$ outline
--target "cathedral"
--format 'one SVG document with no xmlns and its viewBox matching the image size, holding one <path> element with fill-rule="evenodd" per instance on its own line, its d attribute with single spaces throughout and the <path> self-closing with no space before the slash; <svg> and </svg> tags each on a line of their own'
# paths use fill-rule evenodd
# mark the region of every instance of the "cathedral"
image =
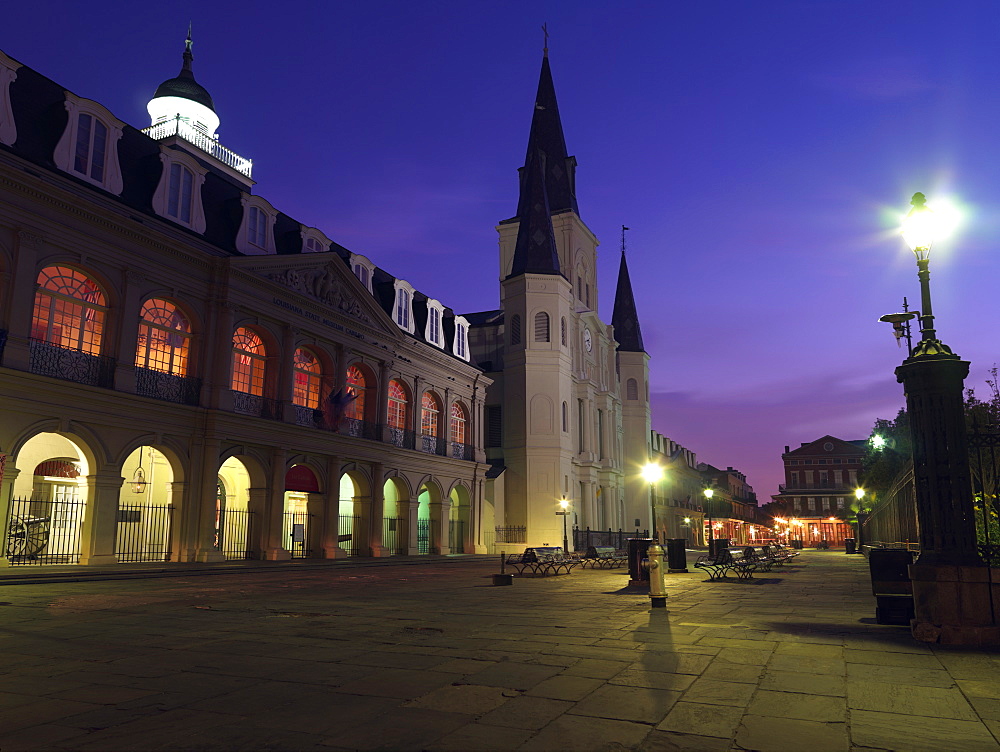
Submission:
<svg viewBox="0 0 1000 752">
<path fill-rule="evenodd" d="M 576 160 L 567 153 L 547 53 L 542 64 L 515 215 L 499 223 L 500 308 L 461 314 L 370 259 L 279 209 L 254 190 L 253 162 L 220 144 L 214 99 L 196 79 L 190 34 L 176 76 L 160 83 L 148 105 L 149 126 L 134 128 L 95 100 L 73 93 L 0 50 L 0 518 L 4 520 L 0 565 L 169 563 L 495 552 L 506 543 L 559 545 L 565 522 L 595 529 L 650 529 L 652 491 L 638 473 L 652 455 L 647 362 L 623 250 L 611 324 L 598 317 L 597 239 L 581 218 L 576 196 Z"/>
</svg>

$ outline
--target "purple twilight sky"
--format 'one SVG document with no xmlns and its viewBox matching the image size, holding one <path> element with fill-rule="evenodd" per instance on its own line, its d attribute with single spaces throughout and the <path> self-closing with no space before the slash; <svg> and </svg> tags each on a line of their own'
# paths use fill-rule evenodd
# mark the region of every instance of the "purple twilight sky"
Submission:
<svg viewBox="0 0 1000 752">
<path fill-rule="evenodd" d="M 745 471 L 762 502 L 778 490 L 783 449 L 830 433 L 845 439 L 865 438 L 876 417 L 893 417 L 904 401 L 892 370 L 905 357 L 878 316 L 900 309 L 904 294 L 918 307 L 919 291 L 913 256 L 892 232 L 914 191 L 951 196 L 966 209 L 964 226 L 932 254 L 932 283 L 939 336 L 972 364 L 968 385 L 981 389 L 989 367 L 1000 358 L 1000 261 L 994 240 L 1000 228 L 999 47 L 1000 5 L 995 2 L 782 0 L 678 2 L 499 1 L 73 3 L 38 0 L 4 7 L 0 49 L 80 95 L 97 100 L 135 127 L 149 125 L 145 105 L 159 82 L 178 73 L 188 21 L 193 21 L 196 76 L 216 100 L 222 144 L 254 160 L 255 190 L 280 209 L 463 313 L 498 306 L 497 222 L 513 214 L 541 57 L 541 23 L 548 22 L 550 57 L 568 148 L 578 158 L 577 189 L 581 215 L 600 239 L 600 313 L 610 322 L 622 224 L 629 225 L 629 264 L 651 368 L 655 429 L 697 452 L 700 460 Z"/>
</svg>

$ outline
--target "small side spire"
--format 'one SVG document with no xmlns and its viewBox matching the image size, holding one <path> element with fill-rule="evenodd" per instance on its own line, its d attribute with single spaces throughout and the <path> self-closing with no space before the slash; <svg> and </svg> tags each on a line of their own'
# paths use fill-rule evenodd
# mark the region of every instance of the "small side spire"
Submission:
<svg viewBox="0 0 1000 752">
<path fill-rule="evenodd" d="M 629 274 L 626 259 L 625 249 L 626 231 L 630 229 L 622 224 L 622 241 L 621 258 L 612 321 L 616 339 L 619 344 L 619 351 L 636 352 L 645 352 Z"/>
</svg>

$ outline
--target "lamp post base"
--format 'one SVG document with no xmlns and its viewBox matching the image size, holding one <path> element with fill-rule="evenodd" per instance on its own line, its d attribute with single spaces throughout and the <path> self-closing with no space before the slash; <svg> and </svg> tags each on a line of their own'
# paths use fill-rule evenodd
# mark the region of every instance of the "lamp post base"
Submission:
<svg viewBox="0 0 1000 752">
<path fill-rule="evenodd" d="M 935 565 L 913 564 L 908 568 L 912 582 L 915 618 L 911 622 L 911 633 L 916 640 L 930 643 L 979 646 L 1000 645 L 1000 624 L 996 621 L 1000 610 L 1000 570 L 982 566 Z"/>
</svg>

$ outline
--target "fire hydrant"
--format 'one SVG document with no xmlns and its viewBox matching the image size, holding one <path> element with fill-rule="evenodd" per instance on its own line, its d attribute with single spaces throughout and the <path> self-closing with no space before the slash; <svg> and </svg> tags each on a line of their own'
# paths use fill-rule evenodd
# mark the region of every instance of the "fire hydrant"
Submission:
<svg viewBox="0 0 1000 752">
<path fill-rule="evenodd" d="M 664 581 L 663 562 L 664 551 L 655 540 L 650 546 L 647 553 L 649 565 L 649 575 L 651 608 L 665 608 L 667 597 Z"/>
</svg>

